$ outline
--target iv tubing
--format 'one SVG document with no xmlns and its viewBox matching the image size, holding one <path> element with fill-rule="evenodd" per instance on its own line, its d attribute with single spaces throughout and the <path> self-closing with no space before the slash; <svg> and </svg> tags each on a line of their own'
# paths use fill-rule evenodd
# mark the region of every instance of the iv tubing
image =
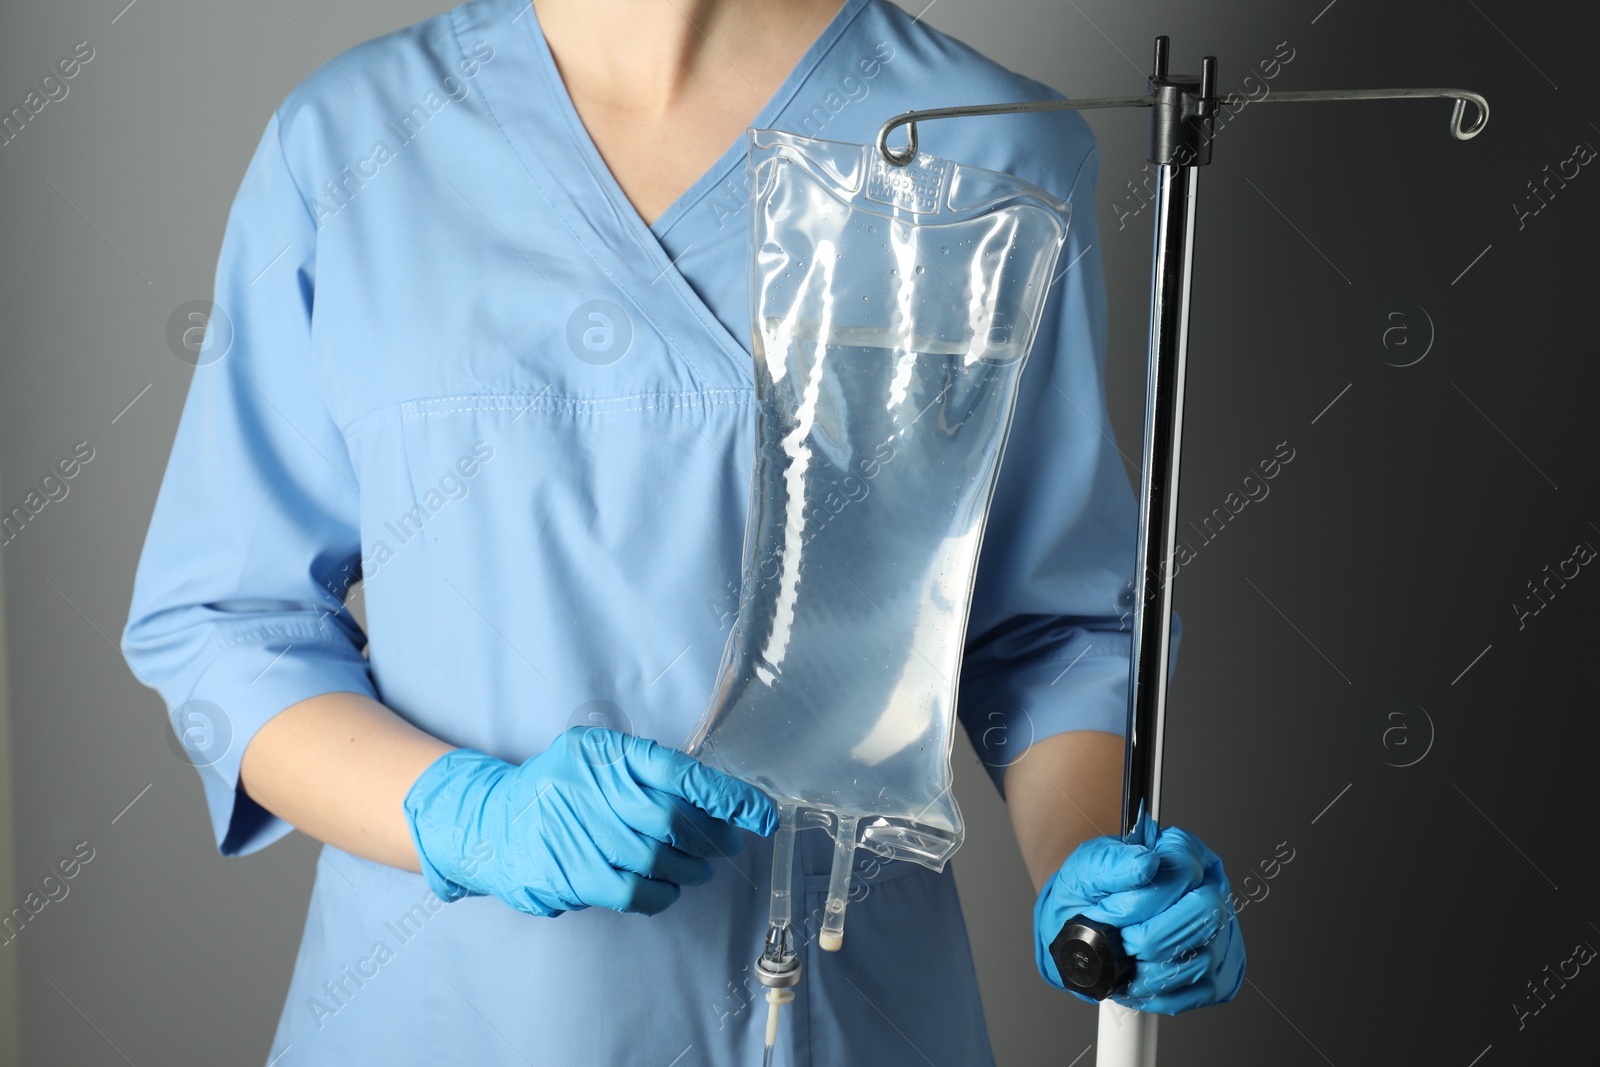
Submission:
<svg viewBox="0 0 1600 1067">
<path fill-rule="evenodd" d="M 858 821 L 858 816 L 839 815 L 835 840 L 835 850 L 823 922 L 818 941 L 819 947 L 826 951 L 838 951 L 842 945 L 844 913 L 849 893 Z"/>
<path fill-rule="evenodd" d="M 758 979 L 769 985 L 766 996 L 768 1006 L 762 1067 L 771 1067 L 774 1056 L 780 1007 L 794 999 L 793 989 L 787 987 L 799 979 L 798 962 L 793 952 L 792 929 L 792 869 L 797 809 L 792 806 L 780 806 L 778 827 L 774 839 L 769 929 L 763 954 L 757 961 Z M 784 982 L 782 986 L 770 985 L 774 981 Z"/>
<path fill-rule="evenodd" d="M 789 928 L 792 920 L 792 868 L 796 823 L 796 807 L 784 806 L 778 809 L 779 821 L 774 837 L 772 871 L 772 886 L 770 908 L 770 922 L 774 930 Z"/>
</svg>

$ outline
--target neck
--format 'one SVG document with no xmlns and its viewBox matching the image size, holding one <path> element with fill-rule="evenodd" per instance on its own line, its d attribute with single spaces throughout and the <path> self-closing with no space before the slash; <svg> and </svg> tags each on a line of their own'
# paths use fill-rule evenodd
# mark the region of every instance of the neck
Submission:
<svg viewBox="0 0 1600 1067">
<path fill-rule="evenodd" d="M 665 114 L 690 94 L 693 86 L 708 76 L 735 76 L 753 84 L 764 81 L 765 44 L 793 24 L 824 24 L 840 6 L 841 0 L 532 0 L 536 17 L 569 90 L 599 105 L 644 115 Z"/>
</svg>

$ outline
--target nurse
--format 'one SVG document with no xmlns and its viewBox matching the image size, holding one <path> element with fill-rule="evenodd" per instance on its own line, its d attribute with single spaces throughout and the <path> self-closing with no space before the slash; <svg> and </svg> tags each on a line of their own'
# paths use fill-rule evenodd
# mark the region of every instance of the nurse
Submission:
<svg viewBox="0 0 1600 1067">
<path fill-rule="evenodd" d="M 214 329 L 225 315 L 232 336 L 196 368 L 137 576 L 123 651 L 179 721 L 203 708 L 228 739 L 198 759 L 220 851 L 246 855 L 297 829 L 326 843 L 270 1063 L 749 1064 L 761 1055 L 751 940 L 764 926 L 772 803 L 676 751 L 701 714 L 735 610 L 753 428 L 742 133 L 749 125 L 867 144 L 884 117 L 914 107 L 1059 97 L 880 0 L 478 0 L 340 55 L 294 89 L 268 121 L 230 213 L 216 275 Z M 979 566 L 960 693 L 962 722 L 1005 797 L 1035 886 L 1039 969 L 1061 985 L 1045 947 L 1076 911 L 1119 923 L 1140 969 L 1125 1004 L 1168 1013 L 1231 999 L 1243 978 L 1244 952 L 1221 863 L 1196 837 L 1169 828 L 1152 850 L 1098 836 L 1117 824 L 1129 643 L 1119 597 L 1132 569 L 1135 505 L 1110 433 L 1104 400 L 1105 300 L 1093 211 L 1099 153 L 1084 122 L 1066 112 L 939 124 L 922 133 L 926 151 L 1017 175 L 1077 205 L 1055 288 L 1027 370 Z M 802 944 L 808 976 L 778 1049 L 779 1064 L 993 1063 L 952 875 L 891 863 L 866 880 L 843 953 Z M 801 834 L 799 914 L 821 908 L 831 843 Z M 358 579 L 366 602 L 365 633 L 344 604 Z"/>
</svg>

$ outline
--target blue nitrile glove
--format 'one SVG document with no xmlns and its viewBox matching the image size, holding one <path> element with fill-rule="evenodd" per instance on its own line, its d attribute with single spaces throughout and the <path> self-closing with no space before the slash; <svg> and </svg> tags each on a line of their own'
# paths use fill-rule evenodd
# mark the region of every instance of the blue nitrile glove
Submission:
<svg viewBox="0 0 1600 1067">
<path fill-rule="evenodd" d="M 1126 844 L 1114 837 L 1094 837 L 1078 847 L 1042 890 L 1035 905 L 1035 944 L 1037 968 L 1049 983 L 1066 989 L 1048 949 L 1067 921 L 1078 914 L 1119 928 L 1126 953 L 1135 963 L 1134 975 L 1125 991 L 1110 998 L 1129 1008 L 1168 1015 L 1232 1000 L 1243 982 L 1246 952 L 1231 898 L 1231 890 L 1220 859 L 1197 838 L 1183 830 L 1169 826 L 1161 831 L 1153 848 Z"/>
<path fill-rule="evenodd" d="M 628 912 L 658 913 L 678 899 L 681 886 L 705 883 L 713 874 L 708 857 L 738 853 L 744 844 L 735 826 L 766 835 L 776 829 L 776 808 L 761 790 L 711 769 L 682 753 L 642 738 L 596 727 L 575 727 L 560 735 L 547 750 L 517 766 L 470 749 L 454 750 L 427 767 L 408 792 L 403 804 L 424 875 L 433 892 L 447 902 L 471 895 L 491 895 L 521 911 L 545 917 L 593 906 Z"/>
</svg>

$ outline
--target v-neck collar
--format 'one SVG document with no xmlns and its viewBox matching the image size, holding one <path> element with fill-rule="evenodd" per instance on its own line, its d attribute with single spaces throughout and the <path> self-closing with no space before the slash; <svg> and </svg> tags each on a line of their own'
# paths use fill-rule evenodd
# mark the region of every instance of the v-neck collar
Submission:
<svg viewBox="0 0 1600 1067">
<path fill-rule="evenodd" d="M 745 137 L 740 138 L 651 226 L 646 224 L 620 187 L 583 126 L 541 32 L 529 0 L 479 0 L 456 9 L 455 31 L 464 55 L 470 42 L 487 38 L 496 45 L 496 58 L 482 64 L 477 77 L 483 102 L 534 186 L 560 225 L 706 387 L 733 383 L 748 389 L 754 381 L 750 338 L 735 338 L 682 275 L 659 237 L 746 159 Z M 873 0 L 847 0 L 753 121 L 756 128 L 771 126 L 856 18 Z"/>
<path fill-rule="evenodd" d="M 745 137 L 741 134 L 710 167 L 667 207 L 654 223 L 646 224 L 616 179 L 584 125 L 562 77 L 531 3 L 526 0 L 514 0 L 514 4 L 528 3 L 528 14 L 516 19 L 531 39 L 541 71 L 576 149 L 619 212 L 634 217 L 638 225 L 657 239 L 709 191 L 725 179 L 731 169 L 743 163 L 746 152 Z M 847 27 L 869 0 L 846 0 L 749 125 L 757 129 L 768 128 L 782 112 Z"/>
</svg>

